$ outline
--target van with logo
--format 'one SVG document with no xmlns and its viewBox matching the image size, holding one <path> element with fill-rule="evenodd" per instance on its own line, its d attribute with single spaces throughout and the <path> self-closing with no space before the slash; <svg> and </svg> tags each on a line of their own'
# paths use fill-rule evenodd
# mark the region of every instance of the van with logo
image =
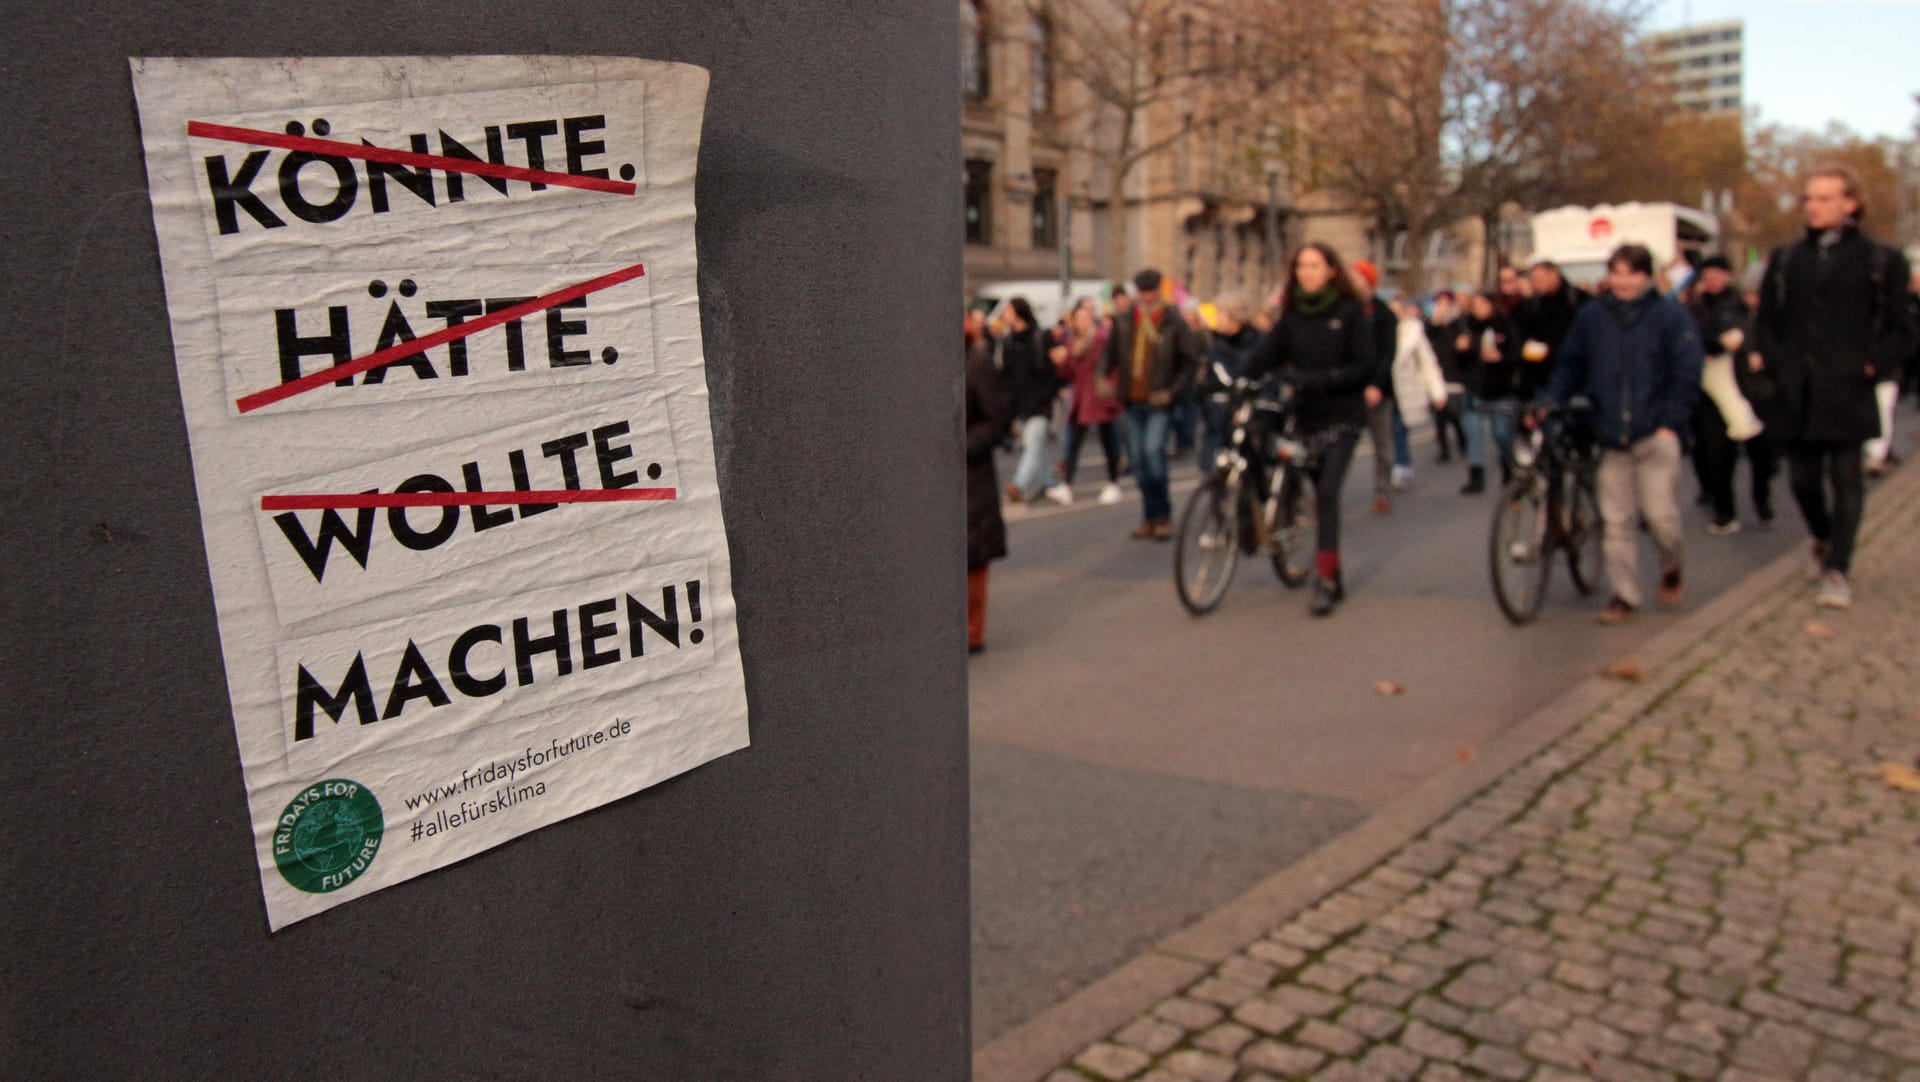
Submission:
<svg viewBox="0 0 1920 1082">
<path fill-rule="evenodd" d="M 1530 262 L 1549 260 L 1560 266 L 1565 279 L 1590 290 L 1605 278 L 1607 257 L 1621 244 L 1636 243 L 1644 245 L 1652 252 L 1656 267 L 1665 267 L 1682 254 L 1692 263 L 1717 250 L 1719 229 L 1715 218 L 1701 211 L 1671 203 L 1632 203 L 1613 205 L 1560 207 L 1531 216 L 1533 252 Z"/>
</svg>

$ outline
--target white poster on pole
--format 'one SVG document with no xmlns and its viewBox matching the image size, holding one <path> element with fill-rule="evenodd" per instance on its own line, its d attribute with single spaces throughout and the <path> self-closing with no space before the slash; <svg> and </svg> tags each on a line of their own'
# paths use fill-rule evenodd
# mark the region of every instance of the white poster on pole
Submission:
<svg viewBox="0 0 1920 1082">
<path fill-rule="evenodd" d="M 696 284 L 694 185 L 707 75 L 696 67 L 612 57 L 389 57 L 297 59 L 135 59 L 132 63 L 153 211 L 219 629 L 269 926 L 275 929 L 637 791 L 748 744 L 748 719 L 709 413 Z"/>
</svg>

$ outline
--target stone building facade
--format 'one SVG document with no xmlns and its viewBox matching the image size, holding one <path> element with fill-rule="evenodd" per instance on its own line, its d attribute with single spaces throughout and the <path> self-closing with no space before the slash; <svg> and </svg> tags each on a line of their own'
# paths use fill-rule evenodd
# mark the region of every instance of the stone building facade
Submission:
<svg viewBox="0 0 1920 1082">
<path fill-rule="evenodd" d="M 1086 124 L 1113 123 L 1086 88 L 1068 75 L 1074 28 L 1055 24 L 1043 8 L 1023 0 L 960 0 L 964 200 L 965 204 L 965 285 L 969 297 L 987 282 L 1021 279 L 1057 280 L 1067 259 L 1074 279 L 1116 280 L 1145 265 L 1159 269 L 1204 299 L 1236 288 L 1257 297 L 1270 293 L 1283 277 L 1285 256 L 1305 241 L 1326 241 L 1350 261 L 1368 257 L 1392 272 L 1404 263 L 1404 241 L 1319 187 L 1312 167 L 1310 114 L 1277 93 L 1254 108 L 1224 112 L 1199 99 L 1205 89 L 1154 104 L 1136 118 L 1135 143 L 1147 146 L 1167 139 L 1185 124 L 1190 129 L 1132 169 L 1116 206 L 1104 162 L 1086 149 Z M 1481 258 L 1476 224 L 1448 232 L 1428 260 L 1427 282 L 1406 284 L 1417 292 L 1452 284 Z M 1180 22 L 1180 48 L 1238 48 L 1231 27 L 1189 26 Z M 1081 0 L 1072 10 L 1081 16 L 1101 0 Z M 1196 114 L 1211 118 L 1200 126 L 1188 124 Z"/>
</svg>

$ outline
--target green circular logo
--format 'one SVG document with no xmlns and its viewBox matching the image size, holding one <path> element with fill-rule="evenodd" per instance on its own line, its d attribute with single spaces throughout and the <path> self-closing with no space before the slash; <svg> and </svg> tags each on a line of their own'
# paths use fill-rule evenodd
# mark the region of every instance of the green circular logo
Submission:
<svg viewBox="0 0 1920 1082">
<path fill-rule="evenodd" d="M 283 878 L 296 889 L 309 893 L 330 893 L 351 884 L 371 866 L 380 846 L 385 821 L 378 801 L 366 787 L 348 779 L 331 779 L 310 785 L 290 802 L 274 826 L 273 851 L 275 862 Z"/>
</svg>

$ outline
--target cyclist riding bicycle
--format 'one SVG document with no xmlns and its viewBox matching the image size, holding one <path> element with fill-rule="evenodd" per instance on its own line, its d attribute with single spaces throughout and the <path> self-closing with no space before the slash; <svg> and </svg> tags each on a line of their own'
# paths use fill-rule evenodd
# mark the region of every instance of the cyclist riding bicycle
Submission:
<svg viewBox="0 0 1920 1082">
<path fill-rule="evenodd" d="M 1300 249 L 1292 261 L 1280 319 L 1249 359 L 1247 377 L 1257 382 L 1276 372 L 1297 396 L 1299 438 L 1311 452 L 1307 469 L 1314 486 L 1316 509 L 1316 579 L 1309 612 L 1325 617 L 1345 598 L 1339 555 L 1339 510 L 1341 491 L 1359 436 L 1367 427 L 1366 387 L 1385 375 L 1378 371 L 1371 328 L 1339 256 L 1327 244 L 1315 242 Z"/>
</svg>

